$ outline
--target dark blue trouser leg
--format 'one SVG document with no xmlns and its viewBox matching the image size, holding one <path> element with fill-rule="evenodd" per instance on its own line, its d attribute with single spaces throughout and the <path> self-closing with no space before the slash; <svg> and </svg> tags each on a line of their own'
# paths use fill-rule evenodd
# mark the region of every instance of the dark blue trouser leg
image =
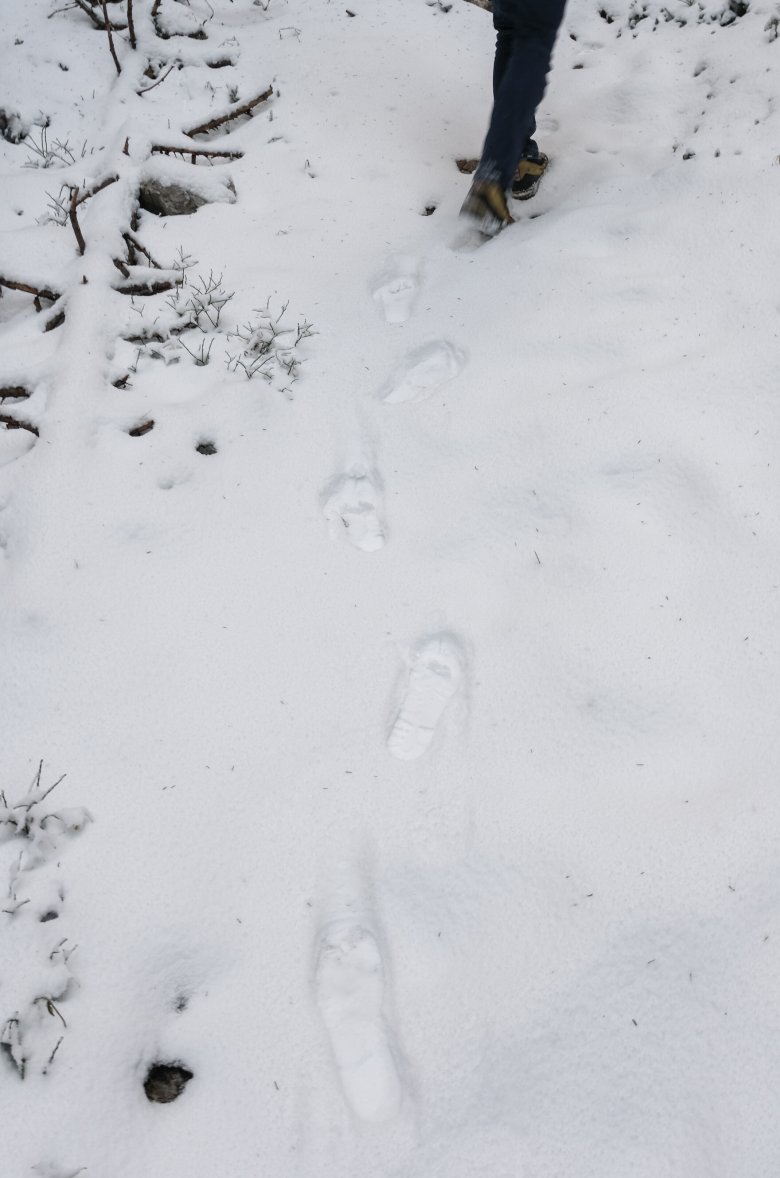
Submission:
<svg viewBox="0 0 780 1178">
<path fill-rule="evenodd" d="M 519 160 L 523 154 L 535 149 L 532 139 L 535 129 L 535 112 L 544 94 L 552 53 L 566 0 L 494 0 L 494 21 L 497 37 L 493 76 L 494 106 L 490 124 L 476 178 L 497 181 L 505 188 L 509 186 Z"/>
</svg>

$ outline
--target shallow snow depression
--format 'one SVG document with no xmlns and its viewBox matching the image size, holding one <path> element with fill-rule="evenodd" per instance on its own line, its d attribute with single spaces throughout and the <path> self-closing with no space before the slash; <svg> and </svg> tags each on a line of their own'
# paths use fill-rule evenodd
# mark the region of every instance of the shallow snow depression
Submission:
<svg viewBox="0 0 780 1178">
<path fill-rule="evenodd" d="M 780 557 L 777 377 L 777 4 L 570 2 L 538 128 L 551 168 L 513 226 L 477 251 L 460 249 L 457 213 L 469 182 L 455 163 L 478 155 L 490 107 L 491 17 L 473 4 L 401 0 L 148 3 L 109 3 L 114 63 L 100 6 L 8 1 L 0 39 L 0 573 L 4 731 L 0 811 L 0 1084 L 4 1106 L 3 1176 L 196 1178 L 257 1173 L 314 1178 L 775 1178 L 780 1162 L 773 1095 L 778 1068 L 777 803 Z"/>
</svg>

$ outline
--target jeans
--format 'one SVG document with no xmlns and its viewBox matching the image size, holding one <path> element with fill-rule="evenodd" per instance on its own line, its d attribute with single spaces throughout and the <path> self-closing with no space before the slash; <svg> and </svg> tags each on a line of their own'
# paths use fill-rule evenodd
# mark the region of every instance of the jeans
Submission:
<svg viewBox="0 0 780 1178">
<path fill-rule="evenodd" d="M 499 182 L 505 189 L 510 185 L 520 158 L 539 153 L 533 138 L 536 129 L 535 113 L 544 93 L 554 45 L 565 7 L 565 0 L 494 0 L 493 18 L 497 36 L 493 76 L 494 105 L 489 128 L 476 174 L 477 179 Z"/>
</svg>

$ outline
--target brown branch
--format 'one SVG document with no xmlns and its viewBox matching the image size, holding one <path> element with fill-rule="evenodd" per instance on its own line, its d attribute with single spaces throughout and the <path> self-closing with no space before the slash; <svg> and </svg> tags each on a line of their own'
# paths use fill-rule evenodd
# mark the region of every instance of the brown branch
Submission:
<svg viewBox="0 0 780 1178">
<path fill-rule="evenodd" d="M 128 283 L 113 288 L 120 294 L 131 296 L 149 296 L 174 289 L 177 284 L 175 279 L 160 280 L 144 282 Z"/>
<path fill-rule="evenodd" d="M 128 26 L 119 24 L 114 24 L 109 21 L 107 26 L 86 0 L 72 0 L 76 5 L 89 16 L 96 28 L 101 31 L 122 31 Z"/>
<path fill-rule="evenodd" d="M 63 324 L 65 320 L 64 299 L 49 308 L 44 318 L 44 325 L 42 329 L 44 333 L 54 330 Z"/>
<path fill-rule="evenodd" d="M 100 182 L 89 189 L 85 189 L 78 198 L 77 205 L 81 204 L 115 182 L 119 179 L 118 175 L 113 175 Z"/>
<path fill-rule="evenodd" d="M 133 0 L 127 0 L 127 4 L 126 8 L 129 37 L 130 44 L 132 49 L 136 51 L 137 45 L 134 23 L 133 10 Z"/>
<path fill-rule="evenodd" d="M 117 268 L 124 278 L 130 278 L 130 272 L 126 264 L 118 258 L 111 259 L 115 267 Z"/>
<path fill-rule="evenodd" d="M 154 145 L 150 148 L 152 153 L 173 155 L 174 154 L 189 155 L 193 157 L 193 163 L 195 157 L 239 159 L 243 158 L 244 152 L 239 150 L 223 150 L 204 148 L 166 146 L 168 145 Z"/>
<path fill-rule="evenodd" d="M 0 387 L 0 403 L 7 399 L 16 400 L 22 400 L 27 399 L 32 395 L 30 390 L 23 386 L 8 386 L 4 387 Z"/>
<path fill-rule="evenodd" d="M 273 87 L 269 86 L 263 93 L 234 109 L 207 122 L 185 131 L 185 135 L 192 136 L 200 134 L 205 134 L 241 116 L 251 114 L 254 108 L 269 99 L 273 92 Z"/>
<path fill-rule="evenodd" d="M 39 437 L 39 431 L 37 427 L 30 423 L 22 420 L 17 419 L 7 415 L 0 415 L 0 424 L 4 425 L 7 429 L 23 429 Z"/>
<path fill-rule="evenodd" d="M 129 231 L 125 231 L 122 235 L 128 247 L 128 260 L 132 266 L 136 263 L 131 255 L 133 251 L 137 251 L 147 258 L 151 267 L 155 269 L 164 269 L 153 257 L 145 246 Z"/>
<path fill-rule="evenodd" d="M 176 67 L 176 62 L 169 67 L 165 74 L 164 74 L 151 85 L 143 89 L 135 91 L 139 96 L 142 96 L 152 90 L 163 82 Z"/>
<path fill-rule="evenodd" d="M 121 66 L 117 56 L 112 34 L 112 26 L 109 20 L 106 7 L 106 0 L 101 0 L 101 4 L 108 41 L 110 50 L 118 75 L 121 74 Z"/>
<path fill-rule="evenodd" d="M 37 286 L 13 280 L 0 275 L 0 287 L 5 287 L 9 289 L 17 290 L 37 296 L 39 298 L 44 298 L 49 301 L 54 302 L 61 297 L 59 293 L 42 286 Z"/>
<path fill-rule="evenodd" d="M 82 257 L 86 249 L 86 244 L 78 220 L 76 210 L 78 199 L 79 189 L 77 185 L 71 192 L 71 198 L 69 210 L 69 219 L 78 243 L 79 253 Z"/>
</svg>

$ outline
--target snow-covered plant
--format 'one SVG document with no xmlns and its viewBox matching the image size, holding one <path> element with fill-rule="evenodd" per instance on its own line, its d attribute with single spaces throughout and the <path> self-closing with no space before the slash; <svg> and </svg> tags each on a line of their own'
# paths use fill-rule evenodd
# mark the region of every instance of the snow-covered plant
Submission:
<svg viewBox="0 0 780 1178">
<path fill-rule="evenodd" d="M 64 167 L 76 162 L 76 158 L 83 158 L 88 154 L 86 140 L 77 156 L 71 148 L 68 139 L 63 142 L 58 139 L 50 140 L 48 134 L 48 123 L 44 123 L 39 127 L 37 139 L 32 131 L 25 136 L 23 143 L 29 153 L 29 157 L 24 166 L 32 168 L 40 168 L 45 169 L 57 166 Z"/>
<path fill-rule="evenodd" d="M 64 775 L 47 787 L 42 784 L 42 762 L 31 787 L 16 803 L 9 803 L 4 792 L 0 790 L 0 843 L 4 860 L 9 861 L 7 894 L 0 911 L 0 917 L 10 922 L 5 932 L 13 948 L 4 964 L 3 988 L 0 997 L 0 1047 L 23 1080 L 32 1068 L 45 1074 L 59 1050 L 67 1024 L 59 1005 L 70 989 L 73 978 L 69 963 L 75 948 L 57 923 L 57 936 L 52 938 L 51 925 L 60 919 L 65 892 L 57 875 L 63 842 L 79 834 L 92 819 L 84 807 L 53 810 L 43 803 L 64 779 Z"/>
<path fill-rule="evenodd" d="M 226 352 L 226 366 L 230 372 L 241 372 L 249 379 L 259 376 L 271 383 L 282 382 L 280 390 L 291 396 L 289 386 L 298 379 L 300 366 L 303 361 L 299 350 L 301 343 L 315 334 L 313 327 L 306 319 L 298 321 L 294 327 L 283 323 L 290 303 L 284 303 L 277 315 L 270 309 L 270 298 L 265 307 L 254 312 L 257 318 L 239 327 L 230 337 L 242 345 L 234 353 Z"/>
</svg>

